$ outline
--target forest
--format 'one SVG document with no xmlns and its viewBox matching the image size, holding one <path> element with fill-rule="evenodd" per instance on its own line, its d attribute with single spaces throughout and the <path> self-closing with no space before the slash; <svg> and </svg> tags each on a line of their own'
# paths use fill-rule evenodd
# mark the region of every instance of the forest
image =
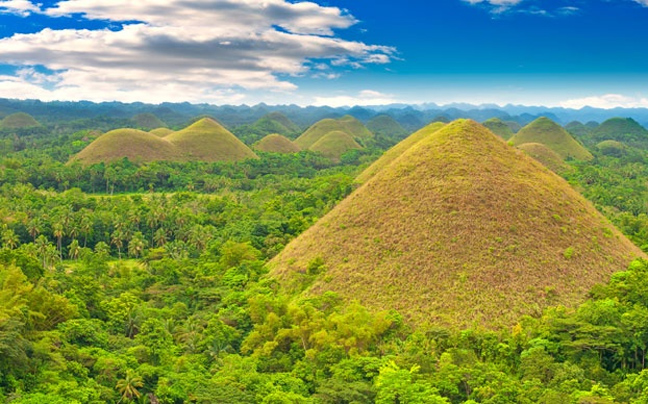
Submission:
<svg viewBox="0 0 648 404">
<path fill-rule="evenodd" d="M 33 130 L 0 130 L 0 401 L 18 404 L 65 403 L 528 403 L 648 403 L 648 282 L 648 261 L 638 260 L 591 290 L 586 301 L 577 307 L 554 306 L 535 316 L 523 316 L 513 327 L 455 329 L 431 323 L 414 326 L 397 310 L 373 311 L 356 301 L 347 302 L 333 292 L 295 298 L 269 276 L 267 262 L 357 188 L 356 176 L 403 138 L 403 133 L 381 132 L 335 162 L 312 150 L 288 154 L 257 152 L 260 158 L 234 162 L 155 162 L 140 164 L 127 159 L 90 165 L 67 162 L 96 137 L 87 122 L 68 133 L 48 124 Z M 590 161 L 567 160 L 563 177 L 643 251 L 648 251 L 648 151 L 640 143 L 613 150 L 598 148 L 590 133 L 570 133 L 594 154 Z M 231 129 L 249 145 L 260 139 L 259 129 L 248 124 Z M 313 259 L 307 271 L 320 272 L 321 263 Z"/>
</svg>

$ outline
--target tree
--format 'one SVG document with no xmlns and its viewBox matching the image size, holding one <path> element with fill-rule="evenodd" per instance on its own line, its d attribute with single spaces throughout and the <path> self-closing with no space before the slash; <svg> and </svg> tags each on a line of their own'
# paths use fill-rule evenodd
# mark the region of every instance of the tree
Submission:
<svg viewBox="0 0 648 404">
<path fill-rule="evenodd" d="M 78 240 L 74 239 L 73 239 L 68 248 L 68 254 L 69 258 L 71 258 L 77 261 L 81 250 Z"/>
<path fill-rule="evenodd" d="M 4 246 L 5 247 L 9 249 L 14 249 L 18 246 L 19 242 L 19 238 L 18 237 L 13 230 L 5 228 L 2 232 L 2 242 Z"/>
<path fill-rule="evenodd" d="M 131 239 L 129 243 L 128 248 L 129 255 L 136 258 L 141 257 L 148 243 L 141 232 L 136 232 Z"/>
<path fill-rule="evenodd" d="M 121 395 L 119 402 L 126 401 L 131 401 L 135 398 L 139 398 L 142 394 L 137 390 L 144 386 L 143 379 L 139 376 L 134 375 L 132 371 L 129 369 L 126 374 L 125 378 L 118 380 L 116 387 L 118 391 Z"/>
<path fill-rule="evenodd" d="M 61 261 L 63 259 L 62 254 L 62 239 L 65 234 L 64 231 L 64 227 L 62 223 L 55 223 L 53 226 L 53 235 L 56 237 L 57 241 L 57 247 L 60 257 Z"/>
</svg>

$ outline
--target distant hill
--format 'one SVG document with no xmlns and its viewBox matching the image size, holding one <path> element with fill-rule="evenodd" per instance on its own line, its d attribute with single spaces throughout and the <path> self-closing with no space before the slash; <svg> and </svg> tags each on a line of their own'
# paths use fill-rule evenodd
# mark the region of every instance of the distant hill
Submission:
<svg viewBox="0 0 648 404">
<path fill-rule="evenodd" d="M 255 153 L 219 124 L 210 118 L 203 118 L 184 129 L 169 134 L 164 137 L 155 134 L 134 129 L 120 129 L 109 132 L 99 137 L 73 158 L 70 161 L 78 161 L 88 165 L 101 162 L 108 162 L 127 158 L 134 162 L 167 161 L 236 161 L 251 158 L 257 158 Z"/>
<path fill-rule="evenodd" d="M 264 116 L 255 122 L 252 126 L 257 130 L 265 134 L 271 134 L 275 133 L 283 135 L 289 135 L 298 133 L 301 129 L 293 122 L 283 114 L 279 112 L 273 112 Z"/>
<path fill-rule="evenodd" d="M 648 144 L 648 131 L 632 118 L 612 118 L 605 121 L 592 132 L 592 140 L 595 142 L 600 142 L 606 140 L 614 140 L 630 144 L 639 145 L 644 145 Z"/>
<path fill-rule="evenodd" d="M 613 140 L 606 140 L 597 144 L 596 147 L 603 155 L 617 157 L 621 157 L 627 153 L 627 146 L 620 142 Z"/>
<path fill-rule="evenodd" d="M 382 114 L 369 120 L 366 125 L 367 129 L 376 135 L 384 136 L 389 138 L 402 139 L 408 135 L 408 131 L 401 126 L 395 119 L 388 115 Z"/>
<path fill-rule="evenodd" d="M 504 121 L 504 122 L 510 129 L 514 134 L 520 131 L 522 127 L 518 122 L 512 121 Z"/>
<path fill-rule="evenodd" d="M 545 117 L 541 117 L 530 123 L 522 129 L 510 139 L 513 145 L 518 146 L 525 143 L 538 143 L 543 144 L 548 147 L 559 155 L 564 159 L 569 158 L 573 158 L 579 160 L 589 160 L 593 158 L 590 152 L 580 144 L 562 127 L 550 119 Z"/>
<path fill-rule="evenodd" d="M 523 153 L 509 146 L 484 127 L 472 121 L 462 120 L 453 123 L 418 142 L 359 188 L 313 226 L 294 240 L 269 263 L 271 274 L 285 290 L 304 296 L 333 291 L 347 301 L 356 300 L 373 310 L 397 309 L 411 323 L 464 327 L 476 325 L 492 328 L 514 325 L 523 314 L 540 315 L 544 307 L 559 304 L 573 306 L 585 300 L 589 290 L 594 284 L 607 280 L 613 272 L 625 269 L 631 258 L 645 255 L 618 231 L 587 201 L 562 179 Z"/>
<path fill-rule="evenodd" d="M 300 151 L 300 148 L 293 142 L 287 138 L 279 134 L 270 134 L 258 142 L 253 146 L 254 149 L 265 152 L 282 153 L 296 153 Z"/>
<path fill-rule="evenodd" d="M 85 165 L 91 165 L 96 163 L 117 161 L 126 158 L 134 162 L 169 161 L 178 161 L 182 160 L 181 152 L 172 144 L 166 140 L 150 133 L 135 129 L 116 129 L 100 136 L 83 150 L 71 159 L 71 161 L 78 161 Z"/>
<path fill-rule="evenodd" d="M 150 130 L 155 128 L 166 127 L 167 125 L 158 118 L 158 117 L 151 113 L 142 113 L 136 115 L 131 119 L 136 127 L 142 129 Z"/>
<path fill-rule="evenodd" d="M 30 115 L 22 112 L 18 112 L 7 116 L 0 122 L 0 128 L 7 129 L 22 129 L 27 128 L 38 127 L 42 125 Z"/>
<path fill-rule="evenodd" d="M 510 139 L 514 134 L 510 127 L 508 125 L 498 118 L 492 118 L 482 122 L 483 126 L 484 126 L 503 139 L 506 140 Z"/>
<path fill-rule="evenodd" d="M 366 169 L 356 178 L 356 182 L 364 183 L 381 170 L 386 167 L 399 157 L 410 148 L 426 137 L 439 130 L 446 125 L 440 122 L 434 122 L 409 136 L 384 153 L 382 156 Z"/>
<path fill-rule="evenodd" d="M 167 128 L 161 127 L 149 131 L 149 133 L 150 133 L 159 137 L 164 137 L 174 132 L 173 130 Z"/>
<path fill-rule="evenodd" d="M 338 119 L 324 119 L 314 124 L 294 141 L 302 150 L 308 149 L 327 134 L 331 132 L 339 131 L 347 133 L 354 141 L 361 141 L 373 137 L 373 134 L 357 119 L 350 116 L 345 116 Z"/>
<path fill-rule="evenodd" d="M 309 150 L 320 153 L 333 161 L 338 162 L 343 154 L 348 151 L 355 149 L 362 149 L 362 146 L 357 143 L 350 135 L 345 132 L 339 131 L 332 131 L 325 135 L 311 146 Z"/>
<path fill-rule="evenodd" d="M 195 161 L 236 161 L 251 158 L 257 158 L 256 154 L 230 132 L 217 122 L 210 118 L 203 118 L 186 128 L 168 135 L 164 138 L 182 150 L 184 158 Z"/>
<path fill-rule="evenodd" d="M 564 126 L 564 127 L 569 133 L 578 138 L 581 139 L 585 138 L 591 134 L 592 130 L 593 129 L 578 121 L 573 121 Z"/>
<path fill-rule="evenodd" d="M 562 174 L 571 170 L 571 166 L 564 162 L 561 156 L 545 145 L 538 143 L 526 143 L 517 147 L 533 158 L 541 163 L 552 171 L 558 174 Z"/>
</svg>

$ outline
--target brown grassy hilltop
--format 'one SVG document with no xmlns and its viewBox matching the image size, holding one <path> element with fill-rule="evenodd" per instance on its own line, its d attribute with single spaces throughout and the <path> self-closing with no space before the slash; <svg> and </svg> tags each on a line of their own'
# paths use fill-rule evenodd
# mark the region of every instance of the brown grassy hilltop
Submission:
<svg viewBox="0 0 648 404">
<path fill-rule="evenodd" d="M 257 150 L 265 152 L 282 153 L 296 153 L 300 151 L 300 148 L 293 142 L 284 136 L 277 134 L 271 134 L 266 136 L 254 145 L 253 148 Z"/>
<path fill-rule="evenodd" d="M 339 131 L 344 132 L 351 136 L 356 141 L 373 137 L 373 134 L 359 121 L 355 118 L 350 116 L 345 116 L 339 119 L 324 119 L 314 124 L 294 141 L 302 150 L 308 149 L 327 134 L 331 132 Z"/>
<path fill-rule="evenodd" d="M 312 227 L 290 243 L 270 264 L 271 274 L 286 289 L 302 296 L 333 291 L 348 301 L 356 300 L 374 310 L 397 309 L 413 324 L 431 323 L 459 327 L 479 325 L 490 328 L 513 325 L 524 314 L 538 315 L 547 305 L 563 304 L 572 306 L 584 300 L 592 285 L 606 280 L 613 272 L 625 269 L 630 259 L 644 254 L 610 224 L 596 209 L 562 179 L 522 152 L 512 148 L 481 125 L 469 120 L 458 120 L 421 140 L 377 173 Z"/>
<path fill-rule="evenodd" d="M 539 143 L 545 145 L 563 158 L 563 159 L 572 158 L 579 160 L 590 160 L 593 158 L 592 154 L 579 143 L 562 127 L 550 119 L 545 117 L 540 117 L 523 128 L 509 140 L 515 146 L 527 143 Z"/>
<path fill-rule="evenodd" d="M 339 131 L 334 131 L 328 133 L 312 145 L 309 150 L 320 153 L 333 161 L 339 161 L 341 156 L 346 152 L 350 150 L 362 148 L 352 137 L 345 132 Z"/>
</svg>

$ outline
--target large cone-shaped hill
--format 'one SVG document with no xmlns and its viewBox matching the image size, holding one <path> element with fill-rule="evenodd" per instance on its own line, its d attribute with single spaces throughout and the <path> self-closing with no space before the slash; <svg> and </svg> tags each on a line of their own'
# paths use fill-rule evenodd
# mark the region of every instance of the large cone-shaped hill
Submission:
<svg viewBox="0 0 648 404">
<path fill-rule="evenodd" d="M 538 143 L 543 144 L 565 159 L 569 157 L 579 160 L 589 160 L 593 158 L 590 152 L 580 144 L 562 127 L 547 117 L 542 117 L 535 120 L 523 128 L 510 139 L 513 145 L 518 146 L 525 143 Z"/>
<path fill-rule="evenodd" d="M 492 118 L 483 122 L 483 126 L 487 127 L 490 130 L 495 134 L 506 140 L 510 139 L 514 134 L 510 127 L 508 125 L 498 118 Z"/>
<path fill-rule="evenodd" d="M 179 148 L 186 160 L 197 161 L 236 161 L 251 158 L 257 158 L 256 154 L 230 132 L 213 119 L 207 118 L 203 118 L 184 129 L 170 134 L 164 138 Z"/>
<path fill-rule="evenodd" d="M 309 148 L 309 150 L 323 154 L 326 157 L 334 161 L 339 161 L 341 157 L 345 152 L 356 149 L 361 149 L 362 147 L 349 135 L 345 132 L 339 131 L 334 131 L 328 133 Z"/>
<path fill-rule="evenodd" d="M 372 177 L 378 172 L 390 164 L 399 157 L 406 151 L 414 145 L 426 137 L 442 128 L 446 124 L 439 122 L 435 122 L 417 131 L 385 152 L 382 156 L 355 178 L 357 182 L 363 183 Z"/>
<path fill-rule="evenodd" d="M 31 128 L 40 126 L 40 123 L 30 115 L 25 113 L 19 112 L 6 116 L 0 123 L 0 128 L 9 129 L 14 129 Z"/>
<path fill-rule="evenodd" d="M 295 143 L 283 136 L 279 134 L 270 134 L 262 139 L 253 146 L 254 149 L 265 152 L 280 153 L 296 153 L 300 151 L 299 147 Z"/>
<path fill-rule="evenodd" d="M 339 131 L 344 132 L 351 136 L 356 141 L 370 138 L 374 136 L 362 123 L 355 118 L 350 116 L 346 116 L 339 119 L 324 119 L 314 124 L 295 140 L 295 143 L 303 150 L 308 149 L 327 134 L 331 132 Z"/>
<path fill-rule="evenodd" d="M 291 135 L 300 132 L 300 128 L 286 116 L 279 112 L 272 112 L 262 117 L 253 124 L 253 127 L 263 133 L 269 133 L 267 134 L 277 133 L 283 135 Z"/>
<path fill-rule="evenodd" d="M 644 128 L 632 118 L 611 118 L 602 123 L 600 126 L 593 130 L 593 141 L 600 142 L 604 140 L 614 140 L 633 144 L 644 145 L 648 143 L 648 130 Z"/>
<path fill-rule="evenodd" d="M 71 160 L 88 164 L 113 161 L 127 158 L 132 161 L 142 162 L 157 161 L 236 161 L 251 158 L 257 158 L 256 154 L 227 130 L 215 121 L 209 118 L 204 118 L 180 131 L 171 133 L 163 137 L 158 133 L 145 132 L 134 129 L 120 129 L 109 132 L 101 136 L 89 145 Z"/>
<path fill-rule="evenodd" d="M 78 161 L 84 164 L 89 165 L 102 162 L 109 162 L 119 160 L 126 158 L 134 162 L 141 162 L 162 161 L 166 160 L 173 161 L 181 160 L 181 153 L 175 146 L 166 140 L 150 133 L 135 129 L 117 129 L 102 135 L 94 141 L 74 157 L 71 161 Z"/>
<path fill-rule="evenodd" d="M 480 325 L 491 328 L 515 324 L 522 314 L 537 314 L 548 305 L 563 304 L 572 306 L 584 300 L 590 287 L 607 279 L 613 272 L 625 269 L 630 259 L 644 254 L 622 235 L 588 202 L 562 179 L 522 152 L 510 147 L 484 127 L 472 121 L 460 119 L 418 142 L 359 188 L 307 231 L 294 240 L 270 263 L 271 273 L 287 290 L 308 295 L 334 291 L 347 301 L 356 300 L 374 310 L 397 309 L 413 324 L 432 323 L 459 327 Z"/>
<path fill-rule="evenodd" d="M 373 118 L 366 123 L 366 128 L 376 135 L 380 135 L 394 138 L 401 139 L 408 134 L 407 130 L 402 127 L 395 119 L 390 116 L 385 114 L 381 114 Z"/>
</svg>

